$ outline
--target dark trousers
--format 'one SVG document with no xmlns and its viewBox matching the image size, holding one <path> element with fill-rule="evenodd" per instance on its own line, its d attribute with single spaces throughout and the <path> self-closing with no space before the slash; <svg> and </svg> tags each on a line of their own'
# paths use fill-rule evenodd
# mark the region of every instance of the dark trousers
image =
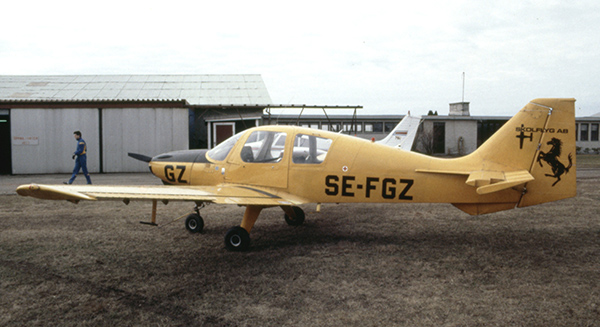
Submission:
<svg viewBox="0 0 600 327">
<path fill-rule="evenodd" d="M 82 156 L 77 156 L 75 160 L 75 165 L 72 176 L 71 177 L 68 183 L 72 184 L 80 170 L 82 170 L 86 179 L 88 184 L 92 184 L 90 176 L 87 169 L 87 156 L 85 155 L 80 155 Z"/>
</svg>

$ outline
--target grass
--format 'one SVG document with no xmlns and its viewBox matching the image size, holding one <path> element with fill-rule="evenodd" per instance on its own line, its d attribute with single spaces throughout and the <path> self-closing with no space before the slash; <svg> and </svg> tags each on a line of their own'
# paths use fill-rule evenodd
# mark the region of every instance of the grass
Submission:
<svg viewBox="0 0 600 327">
<path fill-rule="evenodd" d="M 240 222 L 243 208 L 212 205 L 203 210 L 207 229 L 200 235 L 188 234 L 181 221 L 158 228 L 141 225 L 137 221 L 149 219 L 149 203 L 132 202 L 129 206 L 114 202 L 72 204 L 52 201 L 38 201 L 16 196 L 0 196 L 0 326 L 335 326 L 477 326 L 481 325 L 558 326 L 594 326 L 600 321 L 600 197 L 598 177 L 579 180 L 577 198 L 532 207 L 473 217 L 447 205 L 324 205 L 321 213 L 314 213 L 314 206 L 304 206 L 308 218 L 304 226 L 290 227 L 285 224 L 281 210 L 276 208 L 264 211 L 251 234 L 253 247 L 247 253 L 234 253 L 224 250 L 223 239 L 226 230 Z M 192 208 L 187 202 L 159 206 L 159 222 L 164 224 Z"/>
</svg>

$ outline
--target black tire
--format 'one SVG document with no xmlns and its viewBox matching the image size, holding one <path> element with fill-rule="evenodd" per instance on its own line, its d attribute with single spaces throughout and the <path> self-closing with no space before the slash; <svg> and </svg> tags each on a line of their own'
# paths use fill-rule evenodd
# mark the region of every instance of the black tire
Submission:
<svg viewBox="0 0 600 327">
<path fill-rule="evenodd" d="M 192 233 L 201 233 L 204 227 L 204 222 L 202 217 L 196 214 L 191 214 L 189 215 L 188 215 L 185 222 L 185 226 L 188 231 Z"/>
<path fill-rule="evenodd" d="M 250 237 L 248 232 L 244 228 L 237 226 L 228 230 L 225 237 L 225 245 L 228 250 L 233 251 L 244 251 L 248 249 L 250 244 Z"/>
<path fill-rule="evenodd" d="M 294 218 L 291 217 L 286 214 L 284 214 L 284 218 L 287 224 L 291 226 L 299 226 L 303 224 L 305 220 L 305 214 L 303 210 L 301 208 L 297 207 L 292 207 L 296 217 Z"/>
</svg>

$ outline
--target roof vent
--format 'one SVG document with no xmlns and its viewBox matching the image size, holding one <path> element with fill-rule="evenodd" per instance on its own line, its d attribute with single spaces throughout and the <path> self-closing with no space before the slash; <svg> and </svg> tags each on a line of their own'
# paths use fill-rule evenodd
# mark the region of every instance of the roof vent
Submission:
<svg viewBox="0 0 600 327">
<path fill-rule="evenodd" d="M 457 103 L 450 103 L 449 115 L 452 116 L 470 116 L 469 107 L 469 102 L 459 102 Z"/>
</svg>

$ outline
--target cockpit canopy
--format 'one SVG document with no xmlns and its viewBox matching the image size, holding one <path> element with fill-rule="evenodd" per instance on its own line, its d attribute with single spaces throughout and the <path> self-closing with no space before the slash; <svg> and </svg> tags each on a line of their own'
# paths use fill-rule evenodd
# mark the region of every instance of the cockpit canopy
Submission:
<svg viewBox="0 0 600 327">
<path fill-rule="evenodd" d="M 243 162 L 254 163 L 276 163 L 281 161 L 288 152 L 292 152 L 292 162 L 298 164 L 317 164 L 322 163 L 325 159 L 332 143 L 332 139 L 323 137 L 299 133 L 294 136 L 294 141 L 292 149 L 286 149 L 286 140 L 288 140 L 288 132 L 262 129 L 249 132 L 245 131 L 237 134 L 231 137 L 214 148 L 207 153 L 208 158 L 215 161 L 222 161 L 226 159 L 239 140 L 247 133 L 250 133 L 239 150 L 239 156 Z"/>
</svg>

